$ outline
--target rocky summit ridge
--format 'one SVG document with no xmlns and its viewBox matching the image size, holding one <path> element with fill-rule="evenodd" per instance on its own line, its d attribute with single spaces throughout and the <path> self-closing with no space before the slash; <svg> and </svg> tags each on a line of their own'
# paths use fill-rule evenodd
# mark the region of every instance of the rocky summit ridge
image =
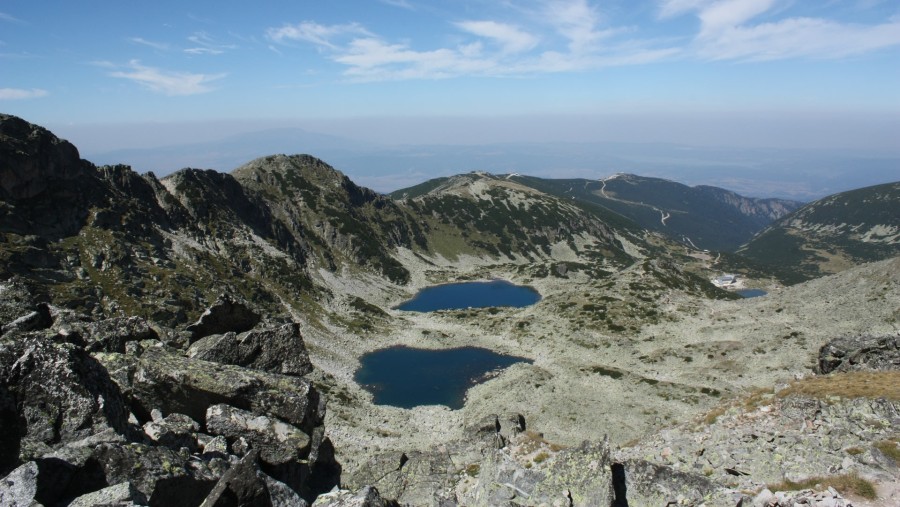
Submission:
<svg viewBox="0 0 900 507">
<path fill-rule="evenodd" d="M 900 257 L 871 263 L 786 288 L 765 272 L 747 283 L 770 291 L 767 297 L 742 300 L 708 282 L 723 265 L 716 255 L 677 242 L 595 202 L 559 195 L 521 176 L 474 173 L 433 181 L 394 199 L 363 189 L 319 159 L 305 155 L 274 155 L 255 160 L 229 174 L 188 168 L 161 179 L 120 166 L 94 166 L 47 130 L 4 114 L 0 118 L 0 499 L 0 505 L 629 505 L 893 505 L 897 504 L 898 344 Z M 529 359 L 470 389 L 462 410 L 426 405 L 409 410 L 377 405 L 352 376 L 362 353 L 398 344 L 428 348 L 479 346 Z M 491 308 L 412 314 L 392 308 L 428 284 L 495 277 L 534 286 L 544 298 L 528 309 Z"/>
</svg>

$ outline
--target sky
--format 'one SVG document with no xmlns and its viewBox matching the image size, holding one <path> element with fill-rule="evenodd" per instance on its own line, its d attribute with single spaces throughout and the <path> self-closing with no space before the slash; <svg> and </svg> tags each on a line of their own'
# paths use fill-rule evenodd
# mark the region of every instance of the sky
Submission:
<svg viewBox="0 0 900 507">
<path fill-rule="evenodd" d="M 562 141 L 585 142 L 669 142 L 698 145 L 821 148 L 900 153 L 900 5 L 897 0 L 345 0 L 322 2 L 155 1 L 151 2 L 32 0 L 0 0 L 0 111 L 46 126 L 88 152 L 207 141 L 248 130 L 290 126 L 372 142 L 394 144 Z"/>
</svg>

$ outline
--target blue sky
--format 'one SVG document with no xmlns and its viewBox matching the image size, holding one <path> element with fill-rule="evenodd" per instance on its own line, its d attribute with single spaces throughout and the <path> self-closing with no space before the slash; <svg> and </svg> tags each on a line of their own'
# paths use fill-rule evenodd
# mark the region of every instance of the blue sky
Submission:
<svg viewBox="0 0 900 507">
<path fill-rule="evenodd" d="M 516 138 L 522 125 L 551 118 L 552 131 L 521 130 L 521 141 L 546 135 L 581 140 L 641 142 L 641 125 L 652 126 L 662 118 L 682 118 L 683 129 L 674 128 L 671 139 L 657 129 L 648 141 L 702 143 L 709 130 L 728 132 L 730 122 L 757 121 L 758 132 L 738 128 L 715 143 L 775 145 L 793 142 L 765 126 L 835 124 L 819 134 L 798 135 L 798 146 L 837 146 L 856 138 L 854 148 L 895 148 L 900 117 L 900 3 L 895 0 L 541 0 L 505 1 L 335 0 L 327 2 L 268 1 L 262 2 L 203 1 L 103 2 L 4 0 L 0 4 L 0 110 L 63 132 L 78 145 L 98 149 L 170 142 L 198 140 L 239 130 L 241 125 L 295 125 L 386 142 L 470 142 L 459 119 L 490 119 L 509 138 Z M 573 115 L 583 119 L 609 118 L 594 140 L 575 127 L 567 132 L 564 119 Z M 631 126 L 622 140 L 608 123 L 623 120 Z M 392 127 L 370 132 L 375 118 Z M 147 137 L 154 124 L 169 133 Z"/>
</svg>

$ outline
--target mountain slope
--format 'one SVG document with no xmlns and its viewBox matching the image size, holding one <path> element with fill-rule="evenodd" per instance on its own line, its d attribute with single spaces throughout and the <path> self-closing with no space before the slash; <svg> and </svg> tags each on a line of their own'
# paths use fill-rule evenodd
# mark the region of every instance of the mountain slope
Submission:
<svg viewBox="0 0 900 507">
<path fill-rule="evenodd" d="M 761 264 L 769 266 L 786 282 L 796 282 L 844 270 L 856 264 L 889 258 L 900 254 L 900 181 L 836 194 L 811 203 L 772 224 L 740 249 L 738 253 Z"/>
<path fill-rule="evenodd" d="M 235 294 L 271 313 L 298 311 L 318 319 L 329 300 L 356 296 L 332 292 L 330 279 L 370 280 L 377 285 L 406 284 L 411 274 L 398 255 L 402 249 L 426 259 L 437 254 L 452 258 L 461 253 L 484 259 L 574 257 L 589 244 L 593 255 L 627 264 L 632 261 L 615 238 L 615 231 L 596 217 L 582 216 L 577 208 L 514 183 L 515 189 L 481 185 L 484 194 L 446 193 L 401 203 L 353 184 L 347 177 L 314 157 L 277 155 L 257 159 L 229 174 L 209 170 L 185 169 L 159 180 L 151 173 L 139 175 L 126 166 L 96 166 L 80 158 L 77 149 L 46 130 L 13 116 L 0 116 L 0 155 L 4 181 L 0 190 L 1 278 L 23 276 L 42 297 L 63 306 L 98 314 L 134 313 L 169 323 L 190 321 L 223 291 Z"/>
<path fill-rule="evenodd" d="M 391 201 L 359 187 L 312 157 L 292 162 L 300 166 L 323 166 L 321 178 L 309 186 L 311 201 L 332 203 L 315 214 L 304 208 L 287 187 L 279 193 L 265 186 L 265 175 L 276 172 L 291 159 L 274 157 L 253 162 L 234 176 L 209 170 L 184 169 L 159 181 L 153 174 L 139 175 L 126 166 L 97 166 L 80 159 L 76 148 L 45 130 L 13 116 L 0 116 L 0 153 L 4 183 L 0 202 L 1 278 L 22 277 L 44 298 L 78 310 L 100 314 L 130 313 L 172 323 L 192 320 L 222 292 L 231 292 L 274 314 L 294 309 L 314 316 L 328 290 L 318 279 L 318 269 L 334 271 L 349 269 L 404 282 L 408 274 L 390 255 L 397 244 L 411 246 L 415 232 L 386 220 L 366 218 L 367 210 L 394 207 Z M 285 172 L 291 182 L 304 182 L 299 169 Z M 293 206 L 298 210 L 293 215 L 284 210 Z M 316 224 L 327 224 L 319 231 Z"/>
<path fill-rule="evenodd" d="M 430 222 L 434 231 L 434 252 L 452 256 L 463 252 L 455 251 L 453 243 L 482 251 L 494 256 L 504 256 L 510 259 L 534 259 L 586 255 L 590 258 L 626 263 L 632 262 L 617 236 L 624 234 L 643 244 L 635 225 L 606 210 L 596 209 L 587 213 L 583 207 L 505 178 L 482 173 L 471 173 L 430 181 L 398 194 L 408 196 L 397 202 Z"/>
<path fill-rule="evenodd" d="M 619 174 L 603 180 L 569 179 L 554 180 L 523 176 L 510 176 L 513 180 L 554 195 L 600 205 L 631 219 L 644 228 L 662 233 L 701 249 L 733 251 L 765 226 L 800 206 L 798 202 L 779 199 L 766 199 L 748 198 L 723 189 L 707 186 L 691 187 L 667 180 L 624 174 Z"/>
</svg>

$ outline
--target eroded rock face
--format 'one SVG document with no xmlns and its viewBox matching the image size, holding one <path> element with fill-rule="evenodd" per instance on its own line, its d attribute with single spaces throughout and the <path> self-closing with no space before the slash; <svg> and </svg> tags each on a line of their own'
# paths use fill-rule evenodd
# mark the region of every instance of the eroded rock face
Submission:
<svg viewBox="0 0 900 507">
<path fill-rule="evenodd" d="M 273 465 L 280 465 L 294 461 L 306 456 L 309 451 L 310 437 L 297 428 L 278 420 L 222 404 L 210 406 L 206 414 L 206 427 L 211 434 L 224 436 L 232 441 L 244 437 L 257 452 L 262 460 Z"/>
<path fill-rule="evenodd" d="M 154 408 L 158 408 L 165 414 L 176 412 L 184 414 L 197 421 L 205 424 L 206 412 L 210 406 L 222 403 L 258 414 L 276 417 L 307 432 L 322 424 L 324 416 L 324 402 L 307 379 L 271 374 L 234 366 L 186 358 L 158 348 L 148 348 L 141 356 L 134 373 L 133 384 L 134 396 L 146 415 Z"/>
<path fill-rule="evenodd" d="M 239 505 L 249 507 L 266 507 L 271 506 L 271 499 L 266 482 L 259 476 L 260 472 L 255 464 L 259 453 L 254 451 L 245 456 L 227 471 L 216 484 L 213 489 L 203 502 L 200 507 L 227 507 Z"/>
<path fill-rule="evenodd" d="M 312 507 L 389 507 L 399 504 L 383 499 L 377 488 L 370 486 L 364 486 L 355 492 L 347 491 L 338 491 L 319 496 Z"/>
<path fill-rule="evenodd" d="M 230 295 L 223 295 L 218 298 L 214 304 L 203 313 L 197 322 L 187 327 L 187 331 L 191 333 L 191 342 L 210 335 L 232 332 L 238 333 L 250 330 L 260 322 L 260 316 L 246 305 L 233 299 Z"/>
<path fill-rule="evenodd" d="M 3 192 L 3 197 L 15 200 L 29 199 L 41 193 L 55 180 L 66 180 L 74 178 L 81 173 L 82 167 L 78 150 L 69 142 L 59 139 L 47 130 L 10 115 L 0 115 L 0 163 L 0 188 Z"/>
<path fill-rule="evenodd" d="M 253 330 L 239 334 L 233 332 L 205 337 L 194 343 L 188 351 L 188 356 L 196 359 L 240 366 L 284 375 L 301 376 L 308 374 L 313 370 L 298 324 L 291 323 L 277 327 Z"/>
<path fill-rule="evenodd" d="M 143 494 L 138 490 L 129 482 L 124 482 L 90 493 L 80 496 L 70 503 L 68 507 L 92 507 L 100 505 L 114 505 L 118 507 L 129 507 L 139 505 L 145 505 L 147 501 Z"/>
<path fill-rule="evenodd" d="M 819 355 L 819 372 L 825 374 L 833 372 L 869 370 L 900 370 L 900 336 L 851 336 L 836 338 L 821 348 Z"/>
<path fill-rule="evenodd" d="M 0 399 L 12 404 L 19 422 L 4 428 L 4 432 L 17 433 L 21 436 L 20 453 L 27 456 L 38 456 L 51 449 L 101 432 L 110 428 L 121 434 L 126 433 L 128 413 L 124 398 L 104 367 L 81 348 L 68 343 L 58 344 L 36 335 L 7 345 L 7 354 L 0 354 L 6 364 L 0 366 L 5 375 L 0 379 Z M 4 457 L 0 462 L 9 462 L 9 457 Z"/>
<path fill-rule="evenodd" d="M 186 448 L 194 452 L 198 447 L 196 434 L 199 430 L 199 426 L 197 422 L 182 414 L 173 413 L 163 418 L 145 423 L 143 427 L 145 435 L 151 440 L 159 445 L 175 450 Z"/>
</svg>

